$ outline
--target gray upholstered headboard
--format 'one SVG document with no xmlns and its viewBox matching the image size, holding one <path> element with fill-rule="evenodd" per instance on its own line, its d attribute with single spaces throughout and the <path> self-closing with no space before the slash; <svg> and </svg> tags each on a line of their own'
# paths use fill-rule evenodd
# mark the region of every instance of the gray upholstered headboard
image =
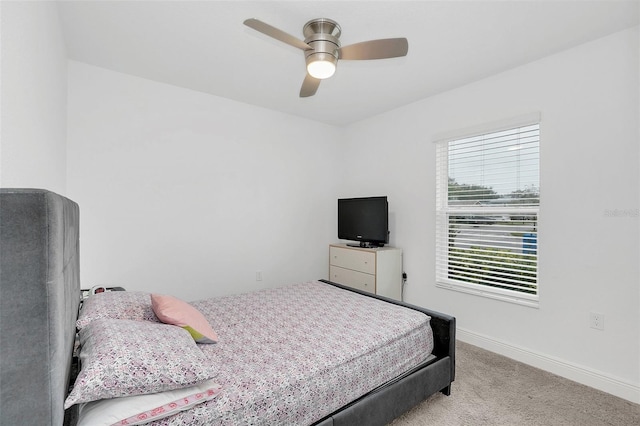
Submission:
<svg viewBox="0 0 640 426">
<path fill-rule="evenodd" d="M 75 333 L 75 324 L 80 296 L 79 269 L 79 209 L 77 203 L 49 191 L 33 189 L 0 189 L 0 422 L 2 426 L 25 424 L 40 425 L 62 425 L 64 417 L 63 403 L 67 392 Z"/>
</svg>

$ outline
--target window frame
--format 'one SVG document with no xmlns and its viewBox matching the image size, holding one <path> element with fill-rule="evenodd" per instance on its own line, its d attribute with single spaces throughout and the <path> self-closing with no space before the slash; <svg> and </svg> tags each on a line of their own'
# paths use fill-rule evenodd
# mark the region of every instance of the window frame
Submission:
<svg viewBox="0 0 640 426">
<path fill-rule="evenodd" d="M 515 206 L 450 206 L 448 197 L 449 185 L 449 142 L 471 137 L 479 136 L 532 125 L 538 125 L 541 133 L 541 114 L 537 112 L 496 122 L 439 135 L 433 140 L 436 145 L 436 234 L 435 263 L 436 287 L 536 308 L 539 306 L 540 284 L 539 265 L 540 203 L 536 206 L 519 207 Z M 536 214 L 536 294 L 531 294 L 521 291 L 504 289 L 485 284 L 479 284 L 456 280 L 449 278 L 450 270 L 449 256 L 450 252 L 450 216 L 473 214 L 477 212 L 487 214 Z M 540 171 L 540 157 L 538 157 L 538 174 Z"/>
</svg>

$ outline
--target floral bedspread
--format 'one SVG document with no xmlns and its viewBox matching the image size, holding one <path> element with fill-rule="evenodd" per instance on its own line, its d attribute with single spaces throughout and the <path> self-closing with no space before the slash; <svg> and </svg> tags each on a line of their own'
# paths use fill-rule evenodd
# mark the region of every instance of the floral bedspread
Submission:
<svg viewBox="0 0 640 426">
<path fill-rule="evenodd" d="M 159 425 L 309 425 L 425 360 L 433 348 L 433 335 L 428 318 L 425 314 L 337 288 L 320 282 L 309 282 L 274 289 L 205 300 L 193 303 L 208 319 L 220 338 L 215 345 L 199 345 L 211 362 L 219 366 L 220 372 L 216 380 L 223 387 L 219 397 L 186 411 L 153 424 Z"/>
</svg>

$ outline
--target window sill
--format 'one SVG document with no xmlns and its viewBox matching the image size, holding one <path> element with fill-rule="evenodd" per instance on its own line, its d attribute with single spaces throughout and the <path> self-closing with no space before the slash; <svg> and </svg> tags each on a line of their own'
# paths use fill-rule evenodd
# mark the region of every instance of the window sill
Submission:
<svg viewBox="0 0 640 426">
<path fill-rule="evenodd" d="M 539 301 L 538 296 L 522 294 L 522 295 L 515 294 L 511 291 L 507 291 L 488 287 L 470 284 L 469 285 L 465 285 L 457 283 L 437 281 L 436 283 L 436 287 L 445 289 L 469 294 L 501 301 L 511 303 L 517 304 L 533 308 L 539 308 Z"/>
</svg>

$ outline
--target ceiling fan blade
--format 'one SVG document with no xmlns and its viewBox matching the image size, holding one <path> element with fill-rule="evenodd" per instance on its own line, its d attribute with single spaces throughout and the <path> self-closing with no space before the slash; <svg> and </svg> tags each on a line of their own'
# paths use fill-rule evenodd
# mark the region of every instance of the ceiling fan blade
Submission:
<svg viewBox="0 0 640 426">
<path fill-rule="evenodd" d="M 302 85 L 300 92 L 300 97 L 308 97 L 313 96 L 316 92 L 320 84 L 321 80 L 313 77 L 307 73 Z"/>
<path fill-rule="evenodd" d="M 304 50 L 312 49 L 311 47 L 303 41 L 279 29 L 254 18 L 249 18 L 244 21 L 244 25 L 245 25 L 255 30 L 292 46 Z"/>
<path fill-rule="evenodd" d="M 339 59 L 352 60 L 363 60 L 382 59 L 406 56 L 408 49 L 408 42 L 406 38 L 391 38 L 385 39 L 372 40 L 341 47 L 339 50 Z"/>
</svg>

